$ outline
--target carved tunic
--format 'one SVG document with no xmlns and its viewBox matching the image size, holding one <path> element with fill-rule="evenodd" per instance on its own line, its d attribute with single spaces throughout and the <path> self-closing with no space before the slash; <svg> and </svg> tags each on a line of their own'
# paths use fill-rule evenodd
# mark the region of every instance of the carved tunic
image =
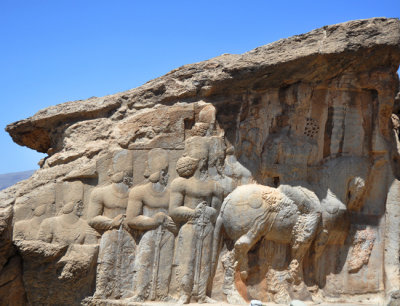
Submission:
<svg viewBox="0 0 400 306">
<path fill-rule="evenodd" d="M 98 259 L 95 297 L 102 298 L 123 298 L 127 296 L 132 289 L 132 283 L 133 263 L 135 254 L 136 244 L 131 235 L 121 227 L 118 229 L 112 228 L 112 220 L 117 216 L 125 213 L 128 197 L 128 193 L 118 192 L 113 184 L 96 188 L 92 191 L 89 209 L 90 225 L 100 231 L 105 231 L 101 238 Z"/>
<path fill-rule="evenodd" d="M 174 180 L 171 187 L 173 192 L 171 196 L 171 201 L 183 204 L 183 206 L 174 208 L 174 216 L 178 220 L 186 222 L 181 228 L 178 235 L 177 240 L 174 258 L 174 265 L 176 266 L 177 282 L 182 290 L 181 295 L 189 296 L 194 296 L 201 299 L 206 297 L 206 291 L 211 272 L 212 241 L 215 221 L 217 216 L 217 210 L 209 205 L 213 205 L 213 200 L 223 193 L 219 184 L 213 180 L 209 180 L 202 181 L 193 177 L 189 179 L 179 178 Z M 203 201 L 203 206 L 198 214 L 188 215 L 188 211 L 192 211 Z"/>
<path fill-rule="evenodd" d="M 174 229 L 162 224 L 153 229 L 147 230 L 143 235 L 138 246 L 134 267 L 134 297 L 138 300 L 143 300 L 147 299 L 154 300 L 165 300 L 168 296 L 168 287 L 170 279 L 175 237 Z M 167 214 L 167 209 L 169 201 L 169 191 L 161 186 L 164 190 L 158 191 L 154 190 L 151 183 L 133 188 L 131 192 L 128 207 L 128 219 L 132 211 L 133 215 L 139 212 L 141 207 L 141 215 L 135 216 L 134 219 L 144 217 L 151 223 L 155 223 L 153 218 L 156 214 L 161 212 Z M 141 229 L 140 222 L 135 227 Z"/>
</svg>

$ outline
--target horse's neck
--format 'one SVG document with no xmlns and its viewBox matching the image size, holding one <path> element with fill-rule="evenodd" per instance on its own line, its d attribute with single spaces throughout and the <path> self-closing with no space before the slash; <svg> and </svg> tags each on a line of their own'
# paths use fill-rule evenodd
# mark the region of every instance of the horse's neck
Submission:
<svg viewBox="0 0 400 306">
<path fill-rule="evenodd" d="M 326 199 L 329 199 L 330 202 L 337 201 L 345 205 L 346 205 L 345 197 L 344 192 L 335 191 L 329 188 L 327 191 Z"/>
</svg>

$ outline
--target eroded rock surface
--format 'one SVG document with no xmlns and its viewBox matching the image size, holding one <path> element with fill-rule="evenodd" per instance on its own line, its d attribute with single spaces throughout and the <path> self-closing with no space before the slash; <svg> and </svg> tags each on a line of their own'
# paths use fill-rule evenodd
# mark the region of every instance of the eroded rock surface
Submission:
<svg viewBox="0 0 400 306">
<path fill-rule="evenodd" d="M 331 302 L 397 303 L 400 290 L 399 268 L 400 238 L 399 95 L 400 23 L 398 19 L 375 18 L 328 26 L 264 46 L 241 55 L 224 55 L 199 63 L 184 66 L 133 90 L 109 96 L 65 103 L 42 110 L 30 118 L 10 124 L 6 129 L 17 143 L 48 154 L 40 163 L 41 167 L 32 177 L 0 192 L 0 299 L 11 305 L 31 304 L 86 305 L 124 305 L 155 301 L 168 303 L 213 302 L 239 304 L 257 300 L 270 303 L 288 303 L 292 300 Z"/>
</svg>

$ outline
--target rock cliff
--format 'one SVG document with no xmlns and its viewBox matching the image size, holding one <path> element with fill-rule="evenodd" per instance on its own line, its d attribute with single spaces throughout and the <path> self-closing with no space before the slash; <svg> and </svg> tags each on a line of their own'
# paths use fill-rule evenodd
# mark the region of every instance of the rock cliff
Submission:
<svg viewBox="0 0 400 306">
<path fill-rule="evenodd" d="M 176 303 L 205 302 L 247 303 L 253 299 L 276 303 L 286 303 L 294 299 L 322 302 L 395 303 L 400 294 L 400 210 L 399 105 L 400 23 L 398 19 L 374 18 L 328 26 L 266 45 L 240 55 L 227 54 L 202 62 L 183 66 L 132 90 L 104 97 L 63 103 L 40 111 L 31 117 L 8 125 L 6 129 L 16 143 L 48 154 L 32 177 L 0 192 L 0 299 L 8 305 L 32 304 L 93 305 L 140 303 L 151 300 Z"/>
</svg>

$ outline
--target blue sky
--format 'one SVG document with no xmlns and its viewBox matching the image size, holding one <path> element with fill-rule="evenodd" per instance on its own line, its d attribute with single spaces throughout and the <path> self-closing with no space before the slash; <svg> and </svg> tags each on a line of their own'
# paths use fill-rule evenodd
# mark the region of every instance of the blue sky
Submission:
<svg viewBox="0 0 400 306">
<path fill-rule="evenodd" d="M 195 1 L 148 1 L 54 0 L 45 1 L 37 0 L 0 0 L 0 91 L 1 97 L 0 128 L 0 173 L 38 169 L 37 162 L 45 155 L 15 144 L 4 130 L 7 124 L 30 116 L 42 108 L 63 102 L 110 94 L 134 88 L 179 66 L 208 59 L 226 53 L 242 53 L 264 44 L 330 24 L 356 19 L 375 17 L 400 17 L 400 0 L 360 1 L 276 1 L 258 0 L 237 1 L 233 0 Z"/>
</svg>

